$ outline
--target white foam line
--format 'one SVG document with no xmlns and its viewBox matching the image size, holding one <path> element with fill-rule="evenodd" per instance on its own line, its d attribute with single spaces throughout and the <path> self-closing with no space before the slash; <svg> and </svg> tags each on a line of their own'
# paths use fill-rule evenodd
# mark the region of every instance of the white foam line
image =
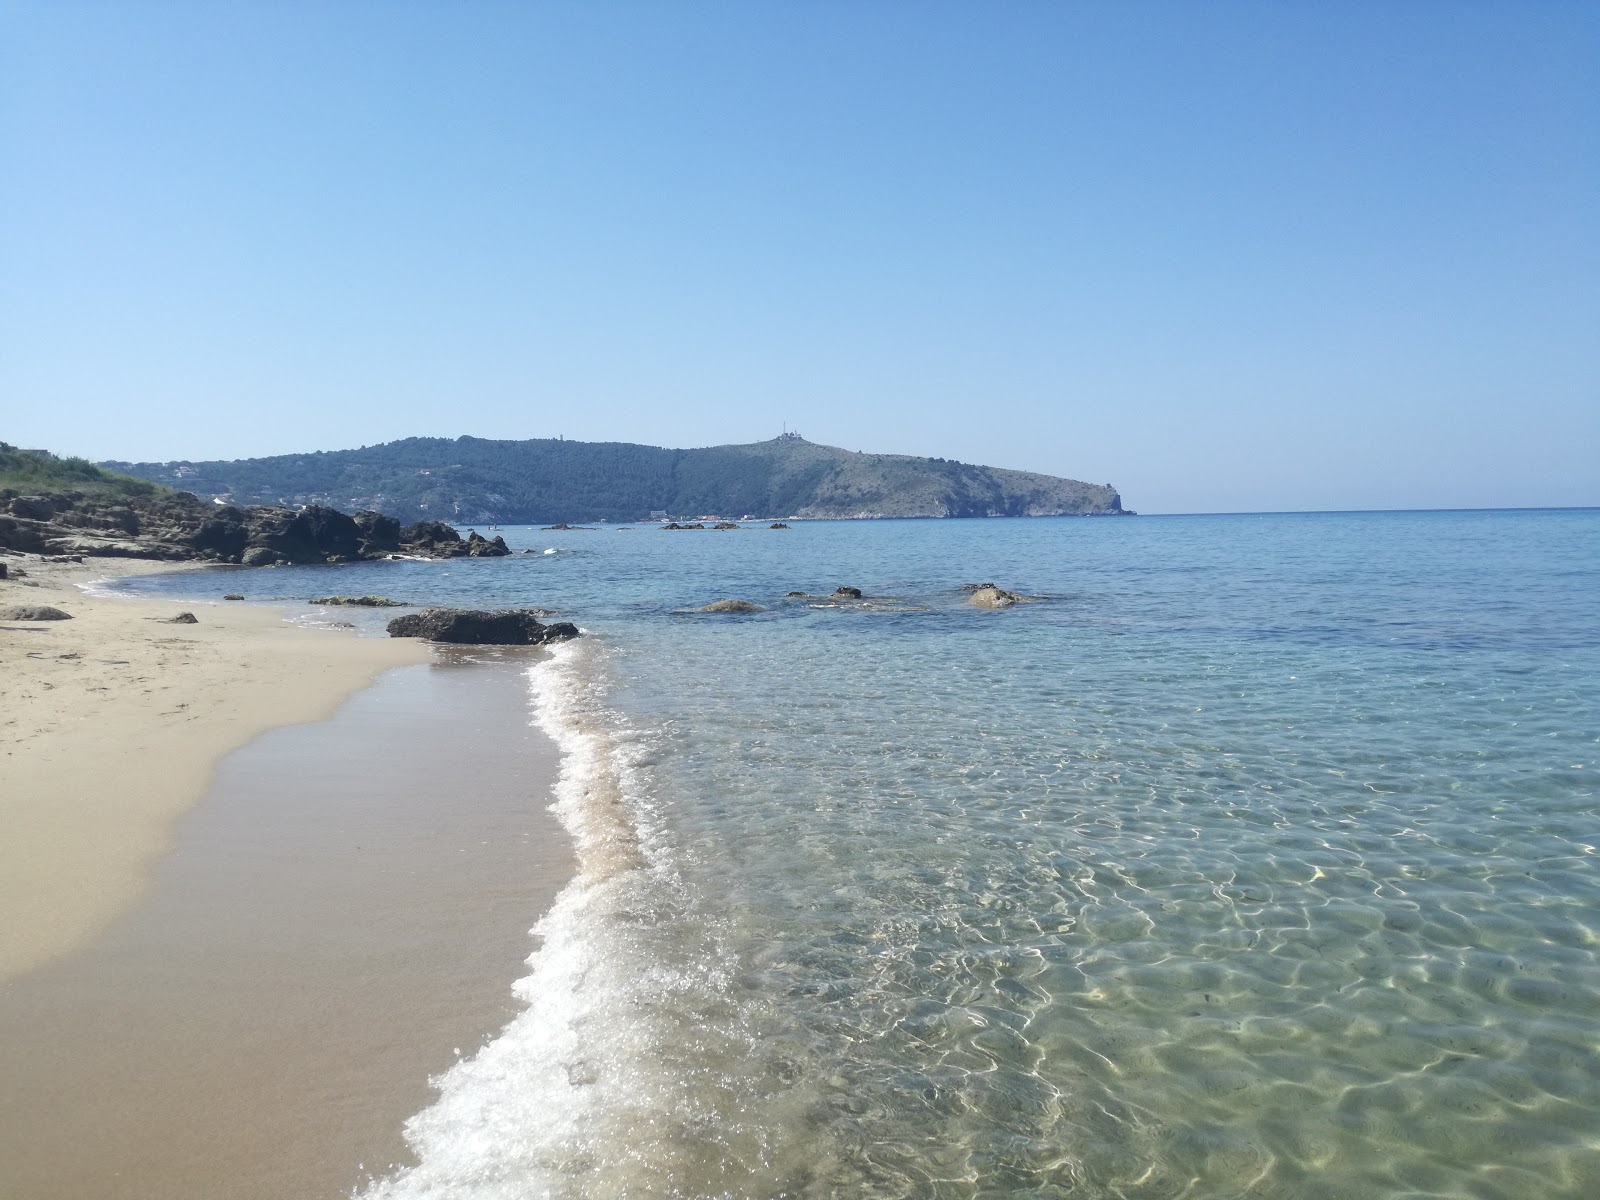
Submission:
<svg viewBox="0 0 1600 1200">
<path fill-rule="evenodd" d="M 661 956 L 662 931 L 685 906 L 667 856 L 642 845 L 626 795 L 648 747 L 602 708 L 603 686 L 596 682 L 604 650 L 588 641 L 563 644 L 529 672 L 536 722 L 563 751 L 553 808 L 578 845 L 580 872 L 534 929 L 543 943 L 528 960 L 531 970 L 513 989 L 528 1006 L 498 1037 L 433 1081 L 442 1093 L 435 1104 L 408 1120 L 404 1132 L 419 1164 L 372 1183 L 361 1195 L 368 1200 L 487 1200 L 582 1194 L 606 1177 L 617 1183 L 660 1158 L 648 1150 L 650 1126 L 672 1112 L 673 1069 L 662 1047 L 682 1035 L 679 997 L 686 992 L 726 990 L 729 975 L 696 945 L 673 966 Z M 703 916 L 686 923 L 704 932 Z"/>
</svg>

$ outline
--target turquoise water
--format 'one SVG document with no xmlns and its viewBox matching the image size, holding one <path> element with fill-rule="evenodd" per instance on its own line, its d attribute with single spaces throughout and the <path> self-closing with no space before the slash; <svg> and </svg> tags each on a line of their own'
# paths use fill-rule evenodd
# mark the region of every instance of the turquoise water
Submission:
<svg viewBox="0 0 1600 1200">
<path fill-rule="evenodd" d="M 1600 1189 L 1600 511 L 1550 511 L 838 523 L 714 533 L 506 531 L 508 543 L 540 552 L 511 559 L 266 570 L 134 581 L 136 591 L 191 595 L 237 589 L 260 599 L 372 591 L 423 602 L 560 609 L 592 634 L 530 670 L 531 712 L 568 750 L 558 809 L 578 838 L 585 872 L 541 924 L 521 1019 L 443 1078 L 441 1100 L 407 1127 L 422 1165 L 370 1187 L 372 1197 L 724 1196 L 1193 1198 L 1595 1197 Z M 1039 598 L 1004 612 L 968 607 L 958 585 L 989 581 Z M 751 616 L 691 612 L 723 596 L 767 606 Z M 859 604 L 783 595 L 860 586 Z"/>
</svg>

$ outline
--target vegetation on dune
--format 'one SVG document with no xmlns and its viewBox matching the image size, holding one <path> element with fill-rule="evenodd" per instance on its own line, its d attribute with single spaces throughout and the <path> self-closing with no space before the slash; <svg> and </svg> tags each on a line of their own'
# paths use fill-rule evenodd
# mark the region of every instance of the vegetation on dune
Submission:
<svg viewBox="0 0 1600 1200">
<path fill-rule="evenodd" d="M 23 493 L 46 492 L 80 492 L 88 494 L 127 498 L 152 496 L 169 490 L 156 482 L 107 470 L 86 459 L 75 457 L 60 457 L 45 451 L 21 449 L 0 441 L 0 487 Z"/>
</svg>

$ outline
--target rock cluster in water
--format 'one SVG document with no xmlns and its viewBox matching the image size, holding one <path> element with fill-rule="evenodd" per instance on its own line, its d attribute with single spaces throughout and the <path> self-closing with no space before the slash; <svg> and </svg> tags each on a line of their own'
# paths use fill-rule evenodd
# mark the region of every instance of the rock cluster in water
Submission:
<svg viewBox="0 0 1600 1200">
<path fill-rule="evenodd" d="M 213 561 L 258 566 L 286 563 L 334 563 L 384 558 L 396 554 L 432 557 L 484 557 L 510 554 L 502 538 L 486 539 L 475 532 L 466 537 L 444 522 L 424 521 L 402 528 L 397 519 L 369 510 L 352 515 L 317 505 L 299 509 L 271 506 L 238 507 L 205 502 L 188 492 L 163 492 L 148 497 L 114 498 L 82 492 L 23 495 L 0 488 L 0 547 L 46 555 L 77 555 Z"/>
<path fill-rule="evenodd" d="M 386 628 L 391 637 L 414 637 L 436 642 L 467 644 L 528 645 L 565 640 L 580 635 L 577 627 L 567 622 L 544 624 L 537 619 L 538 610 L 511 610 L 489 611 L 434 608 L 399 617 L 389 622 Z"/>
<path fill-rule="evenodd" d="M 309 599 L 308 603 L 315 605 L 372 607 L 406 607 L 405 603 L 385 597 L 373 595 L 357 596 L 331 595 Z"/>
</svg>

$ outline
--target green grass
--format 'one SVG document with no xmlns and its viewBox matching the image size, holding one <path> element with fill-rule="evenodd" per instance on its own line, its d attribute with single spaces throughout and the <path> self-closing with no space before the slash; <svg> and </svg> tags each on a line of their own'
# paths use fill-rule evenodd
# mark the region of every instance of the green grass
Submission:
<svg viewBox="0 0 1600 1200">
<path fill-rule="evenodd" d="M 151 496 L 169 490 L 152 482 L 104 470 L 88 460 L 75 457 L 61 458 L 47 452 L 22 450 L 0 441 L 0 488 L 8 488 L 25 493 L 59 491 L 78 491 L 112 497 L 134 498 Z"/>
</svg>

